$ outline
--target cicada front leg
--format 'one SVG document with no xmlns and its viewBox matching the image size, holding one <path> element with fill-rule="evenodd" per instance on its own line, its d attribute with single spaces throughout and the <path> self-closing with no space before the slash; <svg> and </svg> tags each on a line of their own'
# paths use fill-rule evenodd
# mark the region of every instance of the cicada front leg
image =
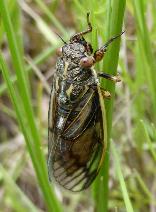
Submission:
<svg viewBox="0 0 156 212">
<path fill-rule="evenodd" d="M 88 28 L 84 31 L 74 34 L 71 38 L 70 41 L 79 40 L 80 37 L 90 32 L 92 32 L 92 26 L 90 21 L 89 18 L 90 13 L 87 13 L 87 20 Z"/>
<path fill-rule="evenodd" d="M 101 72 L 99 72 L 98 75 L 98 77 L 101 77 L 112 81 L 116 83 L 116 82 L 120 82 L 121 80 L 121 78 L 119 74 L 118 74 L 115 76 L 111 75 L 107 73 Z"/>
<path fill-rule="evenodd" d="M 118 74 L 115 76 L 105 73 L 101 72 L 99 72 L 98 75 L 98 77 L 101 77 L 112 81 L 116 83 L 121 81 L 120 75 Z M 101 87 L 100 87 L 102 94 L 104 98 L 109 99 L 111 98 L 111 96 L 110 92 L 105 90 Z"/>
</svg>

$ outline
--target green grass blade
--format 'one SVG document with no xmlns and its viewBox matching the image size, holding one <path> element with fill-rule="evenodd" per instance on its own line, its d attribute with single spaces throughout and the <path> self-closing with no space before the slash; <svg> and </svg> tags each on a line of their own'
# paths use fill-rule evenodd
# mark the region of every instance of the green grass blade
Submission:
<svg viewBox="0 0 156 212">
<path fill-rule="evenodd" d="M 141 188 L 142 188 L 142 190 L 146 195 L 148 199 L 152 200 L 153 198 L 150 192 L 150 191 L 145 183 L 140 175 L 137 171 L 138 170 L 134 170 L 134 174 L 139 183 Z"/>
<path fill-rule="evenodd" d="M 1 3 L 0 11 L 5 29 L 10 49 L 13 64 L 16 72 L 18 89 L 15 93 L 10 81 L 9 77 L 9 73 L 6 65 L 1 54 L 1 58 L 0 56 L 1 67 L 3 71 L 3 75 L 6 81 L 12 100 L 14 104 L 18 120 L 22 129 L 32 160 L 43 194 L 46 205 L 49 211 L 53 211 L 54 206 L 56 211 L 60 211 L 60 206 L 49 185 L 47 174 L 47 170 L 45 160 L 41 146 L 40 136 L 36 126 L 35 120 L 29 94 L 28 92 L 28 88 L 25 76 L 25 71 L 24 62 L 19 49 L 16 38 L 12 23 L 11 22 L 10 15 L 8 10 L 8 6 L 6 1 L 2 0 Z"/>
<path fill-rule="evenodd" d="M 10 198 L 11 204 L 13 208 L 15 211 L 19 211 L 22 210 L 24 212 L 30 211 L 34 212 L 38 212 L 39 210 L 39 209 L 35 207 L 35 206 L 27 197 L 19 188 L 16 184 L 8 174 L 6 170 L 4 169 L 2 165 L 0 165 L 0 174 L 5 185 L 5 194 L 8 194 Z"/>
<path fill-rule="evenodd" d="M 153 158 L 155 161 L 156 163 L 156 151 L 153 146 L 154 141 L 153 144 L 148 133 L 148 131 L 146 126 L 143 120 L 140 121 L 140 122 L 143 129 L 143 132 L 145 137 L 150 151 L 153 157 Z"/>
<path fill-rule="evenodd" d="M 46 14 L 50 21 L 54 24 L 56 28 L 60 30 L 60 32 L 62 32 L 65 36 L 67 33 L 67 31 L 65 29 L 57 19 L 52 13 L 43 1 L 39 0 L 35 0 L 36 2 L 44 13 Z"/>
<path fill-rule="evenodd" d="M 40 54 L 33 59 L 35 65 L 37 65 L 41 64 L 47 60 L 55 51 L 60 45 L 60 42 L 59 44 L 52 47 L 48 47 L 45 51 Z M 0 97 L 7 89 L 6 83 L 5 82 L 1 84 L 0 87 Z M 17 82 L 17 78 L 16 76 L 12 76 L 10 77 L 12 82 L 13 83 Z M 31 71 L 32 69 L 31 65 L 28 64 L 25 69 L 26 69 L 27 72 Z"/>
<path fill-rule="evenodd" d="M 25 1 L 21 1 L 23 2 L 19 2 L 20 5 L 23 10 L 35 21 L 36 25 L 40 31 L 47 40 L 48 41 L 53 45 L 57 44 L 57 38 L 56 33 L 53 32 L 45 21 L 33 10 L 29 6 Z"/>
<path fill-rule="evenodd" d="M 125 183 L 121 168 L 119 160 L 119 154 L 118 154 L 116 149 L 117 149 L 113 143 L 112 141 L 112 151 L 114 159 L 116 170 L 117 174 L 120 184 L 122 192 L 123 198 L 124 198 L 124 202 L 126 207 L 127 212 L 132 212 L 134 211 L 133 208 L 132 204 L 130 200 L 126 186 L 126 183 Z"/>
<path fill-rule="evenodd" d="M 107 131 L 108 139 L 107 150 L 105 156 L 104 162 L 99 178 L 99 185 L 97 185 L 97 191 L 98 191 L 99 188 L 101 192 L 97 192 L 96 209 L 97 207 L 97 211 L 101 211 L 105 212 L 108 211 L 108 201 L 109 192 L 108 188 L 109 174 L 109 142 L 111 135 L 112 118 L 113 106 L 113 102 L 115 91 L 115 85 L 111 82 L 107 82 L 103 84 L 101 86 L 110 91 L 112 97 L 111 100 L 106 100 L 105 103 L 106 111 Z M 107 9 L 108 16 L 111 17 L 106 21 L 110 22 L 106 25 L 109 26 L 107 39 L 108 39 L 113 36 L 118 34 L 122 31 L 122 27 L 124 15 L 125 5 L 126 1 L 115 0 L 110 4 L 106 4 L 109 6 Z M 119 52 L 120 38 L 112 43 L 107 52 L 104 59 L 104 72 L 109 73 L 115 75 L 116 73 L 118 61 Z"/>
<path fill-rule="evenodd" d="M 137 38 L 140 52 L 141 56 L 141 61 L 144 65 L 144 69 L 142 71 L 142 75 L 145 75 L 146 77 L 146 81 L 148 84 L 150 92 L 150 95 L 152 102 L 153 115 L 152 117 L 154 122 L 156 119 L 156 91 L 156 74 L 155 76 L 156 66 L 155 57 L 153 53 L 152 46 L 152 44 L 148 27 L 146 21 L 145 15 L 146 11 L 145 2 L 141 0 L 135 1 L 136 0 L 132 0 L 133 4 L 135 18 L 137 27 L 136 26 L 137 32 Z"/>
<path fill-rule="evenodd" d="M 36 143 L 36 147 L 40 153 L 40 146 L 41 146 L 39 134 L 36 127 L 35 121 L 30 99 L 28 92 L 26 80 L 25 75 L 25 67 L 22 65 L 24 64 L 23 59 L 20 54 L 20 50 L 18 48 L 17 42 L 13 28 L 9 14 L 9 11 L 8 11 L 6 2 L 2 1 L 1 4 L 1 12 L 5 29 L 6 31 L 7 36 L 13 63 L 14 67 L 16 71 L 17 81 L 18 89 L 20 92 L 20 96 L 23 102 L 24 110 L 25 110 L 25 114 L 28 118 L 31 132 L 34 137 L 34 139 Z M 40 159 L 44 169 L 46 172 L 46 170 L 42 153 Z"/>
<path fill-rule="evenodd" d="M 55 207 L 55 210 L 59 212 L 60 211 L 60 206 L 54 194 L 50 188 L 46 173 L 44 173 L 43 165 L 40 161 L 40 158 L 41 154 L 44 154 L 40 151 L 36 151 L 37 148 L 34 148 L 34 146 L 32 144 L 33 137 L 30 132 L 29 128 L 25 127 L 26 125 L 27 127 L 27 121 L 25 116 L 23 116 L 22 104 L 18 96 L 13 87 L 9 78 L 9 72 L 7 67 L 1 54 L 0 55 L 0 63 L 2 71 L 2 73 L 8 87 L 8 90 L 11 97 L 11 99 L 15 109 L 17 118 L 20 126 L 22 130 L 31 158 L 36 172 L 37 177 L 45 199 L 47 209 L 48 207 L 49 211 L 52 211 Z"/>
</svg>

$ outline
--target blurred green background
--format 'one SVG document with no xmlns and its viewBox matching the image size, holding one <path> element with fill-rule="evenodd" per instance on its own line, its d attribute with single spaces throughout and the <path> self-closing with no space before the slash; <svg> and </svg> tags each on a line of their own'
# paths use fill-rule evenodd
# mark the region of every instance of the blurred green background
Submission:
<svg viewBox="0 0 156 212">
<path fill-rule="evenodd" d="M 81 0 L 18 0 L 0 0 L 0 42 L 1 46 L 0 55 L 0 211 L 8 212 L 15 211 L 48 211 L 52 212 L 73 211 L 79 212 L 92 211 L 104 212 L 109 211 L 122 212 L 127 211 L 156 212 L 156 206 L 156 78 L 156 4 L 155 0 Z M 126 31 L 121 38 L 113 42 L 102 62 L 96 65 L 96 70 L 113 74 L 120 73 L 122 81 L 115 86 L 112 82 L 102 81 L 101 85 L 111 92 L 112 100 L 105 100 L 107 123 L 108 144 L 107 153 L 99 176 L 88 190 L 75 194 L 57 187 L 55 183 L 49 184 L 47 176 L 46 158 L 47 154 L 47 132 L 48 106 L 52 75 L 55 70 L 56 57 L 55 50 L 63 44 L 56 34 L 60 34 L 66 41 L 76 32 L 83 30 L 87 27 L 86 18 L 86 12 L 90 12 L 90 17 L 93 28 L 93 32 L 84 37 L 93 45 L 94 51 L 112 36 L 116 35 L 125 29 Z"/>
</svg>

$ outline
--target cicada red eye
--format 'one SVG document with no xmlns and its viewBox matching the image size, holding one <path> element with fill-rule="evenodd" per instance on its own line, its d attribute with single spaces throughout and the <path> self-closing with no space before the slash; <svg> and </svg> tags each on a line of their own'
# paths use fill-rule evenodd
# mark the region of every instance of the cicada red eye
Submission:
<svg viewBox="0 0 156 212">
<path fill-rule="evenodd" d="M 57 56 L 62 56 L 62 47 L 61 47 L 57 49 L 56 52 Z"/>
<path fill-rule="evenodd" d="M 94 58 L 92 57 L 83 57 L 80 61 L 80 66 L 84 68 L 88 68 L 92 66 L 94 63 Z"/>
</svg>

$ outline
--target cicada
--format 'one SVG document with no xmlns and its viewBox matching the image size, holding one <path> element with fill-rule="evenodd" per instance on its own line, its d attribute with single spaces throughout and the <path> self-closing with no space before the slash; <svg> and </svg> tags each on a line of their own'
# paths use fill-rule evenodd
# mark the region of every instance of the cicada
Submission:
<svg viewBox="0 0 156 212">
<path fill-rule="evenodd" d="M 53 76 L 51 93 L 49 106 L 48 135 L 48 161 L 47 159 L 49 180 L 52 181 L 53 177 L 60 185 L 69 190 L 74 191 L 80 191 L 88 188 L 98 174 L 103 161 L 106 148 L 106 142 L 104 141 L 105 135 L 105 130 L 106 119 L 103 118 L 104 114 L 104 106 L 101 100 L 102 97 L 110 98 L 110 93 L 101 88 L 100 85 L 99 78 L 102 77 L 116 82 L 120 80 L 118 76 L 112 76 L 108 74 L 99 72 L 97 73 L 94 68 L 94 64 L 102 59 L 107 49 L 108 45 L 122 34 L 123 32 L 119 35 L 112 38 L 100 48 L 93 53 L 92 46 L 84 39 L 84 35 L 92 31 L 92 27 L 89 18 L 89 12 L 87 16 L 88 29 L 82 32 L 74 34 L 70 39 L 68 43 L 64 42 L 63 47 L 59 49 L 58 54 L 59 56 L 56 65 L 56 71 Z"/>
</svg>

